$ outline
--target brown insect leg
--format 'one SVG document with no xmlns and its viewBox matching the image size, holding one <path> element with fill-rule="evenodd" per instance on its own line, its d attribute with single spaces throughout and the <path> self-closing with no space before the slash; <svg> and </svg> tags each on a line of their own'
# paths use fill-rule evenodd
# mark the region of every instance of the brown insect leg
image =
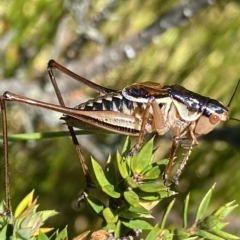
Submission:
<svg viewBox="0 0 240 240">
<path fill-rule="evenodd" d="M 68 129 L 70 133 L 72 140 L 72 141 L 75 146 L 82 170 L 86 179 L 87 188 L 92 185 L 92 181 L 90 176 L 88 167 L 86 163 L 86 161 L 82 153 L 81 148 L 75 133 L 73 127 L 69 126 L 68 125 Z M 65 104 L 59 89 L 57 83 L 56 84 L 56 79 L 53 73 L 52 68 L 59 65 L 54 61 L 52 59 L 48 64 L 48 68 L 47 68 L 49 76 L 55 91 L 57 97 L 60 105 L 64 107 L 65 107 Z M 62 70 L 60 67 L 60 71 Z M 68 71 L 70 70 L 65 69 Z M 61 68 L 61 65 L 60 66 Z"/>
<path fill-rule="evenodd" d="M 191 136 L 189 136 L 191 139 L 189 144 L 187 145 L 183 145 L 181 146 L 188 150 L 187 151 L 184 155 L 186 156 L 184 158 L 178 167 L 176 172 L 173 178 L 173 182 L 177 185 L 179 184 L 179 178 L 187 162 L 192 151 L 193 147 L 194 146 L 198 144 L 198 142 L 193 132 L 196 126 L 196 124 L 194 121 L 188 128 L 188 134 Z M 185 135 L 186 131 L 182 133 L 182 136 Z"/>
<path fill-rule="evenodd" d="M 71 77 L 79 82 L 83 83 L 96 91 L 101 92 L 99 93 L 105 94 L 110 92 L 114 92 L 115 90 L 103 87 L 95 83 L 94 83 L 87 79 L 82 77 L 79 75 L 71 71 L 55 61 L 56 60 L 50 60 L 48 63 L 48 72 L 51 71 L 51 75 L 54 75 L 52 74 L 52 70 L 53 68 L 57 69 L 67 75 Z M 51 79 L 51 76 L 50 77 Z"/>
<path fill-rule="evenodd" d="M 188 160 L 193 148 L 194 144 L 194 140 L 192 140 L 189 146 L 185 146 L 185 147 L 187 150 L 187 152 L 183 155 L 185 155 L 184 158 L 178 167 L 176 172 L 173 178 L 173 182 L 177 185 L 179 184 L 179 178 Z"/>
<path fill-rule="evenodd" d="M 169 161 L 165 169 L 163 175 L 162 173 L 163 182 L 164 180 L 164 185 L 167 186 L 168 180 L 168 175 L 171 170 L 172 167 L 175 159 L 176 152 L 180 142 L 181 138 L 181 137 L 178 136 L 180 135 L 177 135 L 173 137 L 173 140 L 170 154 Z"/>
<path fill-rule="evenodd" d="M 150 97 L 148 100 L 147 105 L 146 103 L 146 108 L 144 112 L 143 119 L 141 126 L 141 127 L 137 141 L 137 143 L 131 148 L 129 152 L 126 154 L 131 156 L 140 149 L 143 143 L 144 137 L 146 131 L 145 130 L 146 126 L 149 116 L 149 111 L 152 104 L 155 100 L 155 98 L 154 97 Z"/>
<path fill-rule="evenodd" d="M 4 185 L 5 197 L 5 202 L 6 206 L 5 212 L 1 213 L 0 214 L 0 215 L 4 215 L 11 216 L 12 212 L 11 204 L 10 187 L 9 169 L 9 165 L 8 146 L 8 140 L 7 135 L 8 137 L 7 128 L 7 122 L 6 109 L 5 102 L 2 96 L 1 95 L 0 100 L 2 121 L 3 135 L 3 155 L 4 173 L 4 181 L 5 187 Z"/>
</svg>

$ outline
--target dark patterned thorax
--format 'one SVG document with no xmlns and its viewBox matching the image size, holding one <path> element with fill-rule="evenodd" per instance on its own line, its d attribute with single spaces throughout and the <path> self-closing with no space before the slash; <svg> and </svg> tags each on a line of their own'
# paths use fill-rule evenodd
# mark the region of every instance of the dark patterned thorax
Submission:
<svg viewBox="0 0 240 240">
<path fill-rule="evenodd" d="M 186 105 L 189 110 L 189 111 L 196 112 L 200 113 L 201 111 L 204 115 L 208 116 L 212 113 L 215 112 L 219 114 L 221 114 L 225 112 L 228 112 L 228 110 L 223 104 L 216 100 L 209 98 L 188 90 L 183 87 L 179 85 L 176 84 L 171 86 L 171 91 L 170 93 L 172 97 L 173 98 L 179 102 L 184 103 L 182 104 Z"/>
</svg>

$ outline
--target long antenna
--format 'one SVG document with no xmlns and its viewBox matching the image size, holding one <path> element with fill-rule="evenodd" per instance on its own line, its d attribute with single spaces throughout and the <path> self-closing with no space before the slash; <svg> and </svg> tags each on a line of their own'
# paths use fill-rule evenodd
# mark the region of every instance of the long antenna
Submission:
<svg viewBox="0 0 240 240">
<path fill-rule="evenodd" d="M 227 106 L 227 108 L 229 108 L 235 95 L 240 83 L 240 79 L 239 79 L 234 91 L 229 102 Z"/>
</svg>

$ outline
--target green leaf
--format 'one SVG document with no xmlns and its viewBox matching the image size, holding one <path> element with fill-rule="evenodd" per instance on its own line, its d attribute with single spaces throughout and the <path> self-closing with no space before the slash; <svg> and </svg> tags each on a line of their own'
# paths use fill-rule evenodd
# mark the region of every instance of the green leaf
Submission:
<svg viewBox="0 0 240 240">
<path fill-rule="evenodd" d="M 51 217 L 56 216 L 54 215 L 60 214 L 54 210 L 45 210 L 38 213 L 41 213 L 41 217 L 42 221 L 45 221 Z"/>
<path fill-rule="evenodd" d="M 206 213 L 207 208 L 209 204 L 212 194 L 213 190 L 215 186 L 215 184 L 214 184 L 204 197 L 201 202 L 197 212 L 196 219 L 195 221 L 198 222 L 199 220 L 203 218 L 203 217 Z"/>
<path fill-rule="evenodd" d="M 146 221 L 138 219 L 133 219 L 131 220 L 122 220 L 122 224 L 129 228 L 134 229 L 151 229 L 153 228 L 152 225 L 151 225 Z"/>
<path fill-rule="evenodd" d="M 38 240 L 49 240 L 49 239 L 45 234 L 40 231 L 38 236 L 37 239 Z"/>
<path fill-rule="evenodd" d="M 135 181 L 129 176 L 127 176 L 125 180 L 126 180 L 127 185 L 131 187 L 132 188 L 137 188 L 137 185 Z"/>
<path fill-rule="evenodd" d="M 103 212 L 103 216 L 107 223 L 116 223 L 118 220 L 118 215 L 117 215 L 108 207 L 104 209 Z"/>
<path fill-rule="evenodd" d="M 216 240 L 227 240 L 223 238 L 215 235 L 215 234 L 210 233 L 209 231 L 201 230 L 197 230 L 196 232 L 195 230 L 195 235 L 203 237 L 207 239 Z"/>
<path fill-rule="evenodd" d="M 145 173 L 144 174 L 144 179 L 150 179 L 148 180 L 155 179 L 156 179 L 160 177 L 161 176 L 161 172 L 159 166 L 155 166 L 151 168 L 150 169 L 150 170 Z"/>
<path fill-rule="evenodd" d="M 109 155 L 106 166 L 105 165 L 104 173 L 108 181 L 113 185 L 117 185 L 118 181 L 117 176 L 118 176 L 115 170 L 115 168 L 112 157 Z"/>
<path fill-rule="evenodd" d="M 6 224 L 0 231 L 0 239 L 6 240 L 5 239 L 7 238 L 6 234 L 7 234 L 8 225 Z"/>
<path fill-rule="evenodd" d="M 190 233 L 189 233 L 186 231 L 182 229 L 176 229 L 175 231 L 174 229 L 174 234 L 175 234 L 178 240 L 183 240 L 184 238 L 184 240 L 188 238 L 189 236 L 190 238 Z"/>
<path fill-rule="evenodd" d="M 227 240 L 232 239 L 230 240 L 240 239 L 240 238 L 236 236 L 223 231 L 218 229 L 212 229 L 210 230 L 209 231 L 209 232 L 215 235 L 223 238 Z"/>
<path fill-rule="evenodd" d="M 15 142 L 18 141 L 35 140 L 49 138 L 64 137 L 69 136 L 69 131 L 58 131 L 54 132 L 38 132 L 30 133 L 14 134 L 8 135 L 8 140 L 11 141 Z M 93 134 L 93 132 L 86 130 L 76 130 L 75 133 L 76 135 L 80 135 Z M 0 141 L 4 138 L 2 137 L 4 136 L 0 135 Z"/>
<path fill-rule="evenodd" d="M 153 138 L 145 144 L 138 154 L 135 155 L 131 160 L 130 164 L 132 172 L 136 173 L 137 174 L 141 173 L 152 161 L 153 142 L 154 138 Z"/>
<path fill-rule="evenodd" d="M 158 226 L 158 225 L 157 223 L 147 236 L 146 239 L 146 240 L 150 240 L 157 239 L 157 238 L 159 235 L 161 231 L 161 230 Z"/>
<path fill-rule="evenodd" d="M 184 201 L 183 210 L 183 228 L 186 228 L 188 224 L 187 216 L 188 214 L 188 208 L 190 196 L 190 192 L 186 197 Z"/>
<path fill-rule="evenodd" d="M 132 212 L 127 209 L 125 209 L 120 212 L 119 213 L 119 217 L 126 219 L 134 219 L 139 218 L 141 214 Z"/>
<path fill-rule="evenodd" d="M 124 160 L 120 154 L 118 153 L 120 152 L 117 152 L 116 159 L 117 159 L 118 169 L 123 179 L 127 178 L 129 174 L 129 170 L 128 170 L 129 168 L 126 160 Z"/>
<path fill-rule="evenodd" d="M 14 215 L 16 219 L 26 208 L 30 206 L 33 200 L 34 190 L 33 190 L 20 202 L 15 211 L 15 214 Z"/>
<path fill-rule="evenodd" d="M 108 223 L 102 228 L 105 230 L 115 230 L 116 232 L 115 228 L 116 230 L 116 224 L 114 223 Z M 117 224 L 119 222 L 118 220 Z"/>
<path fill-rule="evenodd" d="M 65 227 L 57 236 L 55 240 L 64 240 L 68 239 L 68 237 L 67 228 Z"/>
<path fill-rule="evenodd" d="M 101 187 L 103 187 L 107 185 L 111 185 L 110 183 L 105 176 L 104 172 L 101 166 L 100 165 L 95 159 L 91 158 L 93 169 L 98 182 Z"/>
<path fill-rule="evenodd" d="M 121 193 L 115 186 L 111 185 L 104 185 L 106 186 L 102 187 L 103 192 L 104 192 L 108 195 L 114 198 L 119 198 L 121 195 Z"/>
<path fill-rule="evenodd" d="M 131 148 L 131 144 L 130 137 L 128 136 L 125 141 L 122 149 L 122 155 L 127 153 Z"/>
<path fill-rule="evenodd" d="M 162 159 L 160 160 L 155 162 L 155 164 L 159 165 L 159 166 L 163 165 L 167 165 L 169 161 L 169 159 Z"/>
<path fill-rule="evenodd" d="M 159 200 L 161 199 L 161 195 L 160 194 L 156 192 L 150 193 L 139 191 L 137 193 L 140 199 L 142 199 L 148 201 L 154 201 Z"/>
<path fill-rule="evenodd" d="M 184 238 L 181 240 L 204 240 L 206 239 L 202 238 L 201 239 L 197 236 L 193 236 L 195 237 Z M 181 238 L 180 237 L 180 239 L 181 239 Z"/>
<path fill-rule="evenodd" d="M 214 211 L 213 215 L 214 213 L 214 215 L 219 217 L 219 219 L 224 219 L 227 215 L 231 213 L 231 211 L 237 207 L 238 207 L 238 204 L 232 205 L 236 202 L 235 201 L 231 201 L 233 202 L 230 202 L 220 207 L 218 210 Z"/>
<path fill-rule="evenodd" d="M 145 192 L 153 193 L 156 192 L 161 192 L 163 191 L 167 193 L 167 187 L 164 186 L 163 183 L 156 183 L 152 182 L 154 183 L 143 183 L 138 186 L 139 188 L 140 189 Z"/>
<path fill-rule="evenodd" d="M 202 229 L 211 229 L 215 227 L 216 227 L 219 222 L 220 221 L 218 217 L 213 215 L 211 215 L 207 216 L 207 217 L 203 219 L 204 220 L 200 222 L 199 225 Z"/>
<path fill-rule="evenodd" d="M 119 238 L 120 237 L 122 224 L 121 221 L 118 221 L 116 225 L 115 231 L 114 232 L 114 236 L 115 238 Z"/>
<path fill-rule="evenodd" d="M 125 191 L 124 193 L 124 197 L 129 204 L 133 206 L 138 206 L 139 204 L 139 198 L 137 194 L 133 191 Z"/>
<path fill-rule="evenodd" d="M 163 215 L 160 228 L 163 229 L 164 229 L 166 222 L 166 220 L 174 204 L 176 199 L 173 199 L 169 204 Z"/>
<path fill-rule="evenodd" d="M 87 193 L 83 193 L 85 194 L 85 197 L 89 204 L 96 213 L 99 214 L 102 212 L 105 207 L 105 206 L 102 202 L 95 198 L 86 194 Z"/>
<path fill-rule="evenodd" d="M 140 204 L 137 206 L 130 206 L 132 205 L 129 206 L 128 211 L 140 214 L 147 214 L 152 213 L 150 211 L 146 209 L 142 206 Z"/>
</svg>

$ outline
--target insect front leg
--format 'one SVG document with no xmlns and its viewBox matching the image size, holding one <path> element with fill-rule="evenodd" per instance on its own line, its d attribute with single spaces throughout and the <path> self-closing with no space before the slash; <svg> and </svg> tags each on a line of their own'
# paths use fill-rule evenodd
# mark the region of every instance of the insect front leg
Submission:
<svg viewBox="0 0 240 240">
<path fill-rule="evenodd" d="M 128 153 L 130 155 L 132 155 L 141 148 L 142 144 L 143 144 L 144 136 L 146 132 L 147 127 L 146 127 L 148 123 L 150 115 L 150 108 L 152 108 L 153 116 L 153 120 L 154 130 L 155 130 L 161 135 L 163 134 L 162 131 L 166 132 L 165 129 L 165 124 L 163 115 L 159 106 L 154 97 L 153 96 L 149 98 L 143 115 L 143 120 L 142 122 L 140 131 L 137 142 Z"/>
</svg>

